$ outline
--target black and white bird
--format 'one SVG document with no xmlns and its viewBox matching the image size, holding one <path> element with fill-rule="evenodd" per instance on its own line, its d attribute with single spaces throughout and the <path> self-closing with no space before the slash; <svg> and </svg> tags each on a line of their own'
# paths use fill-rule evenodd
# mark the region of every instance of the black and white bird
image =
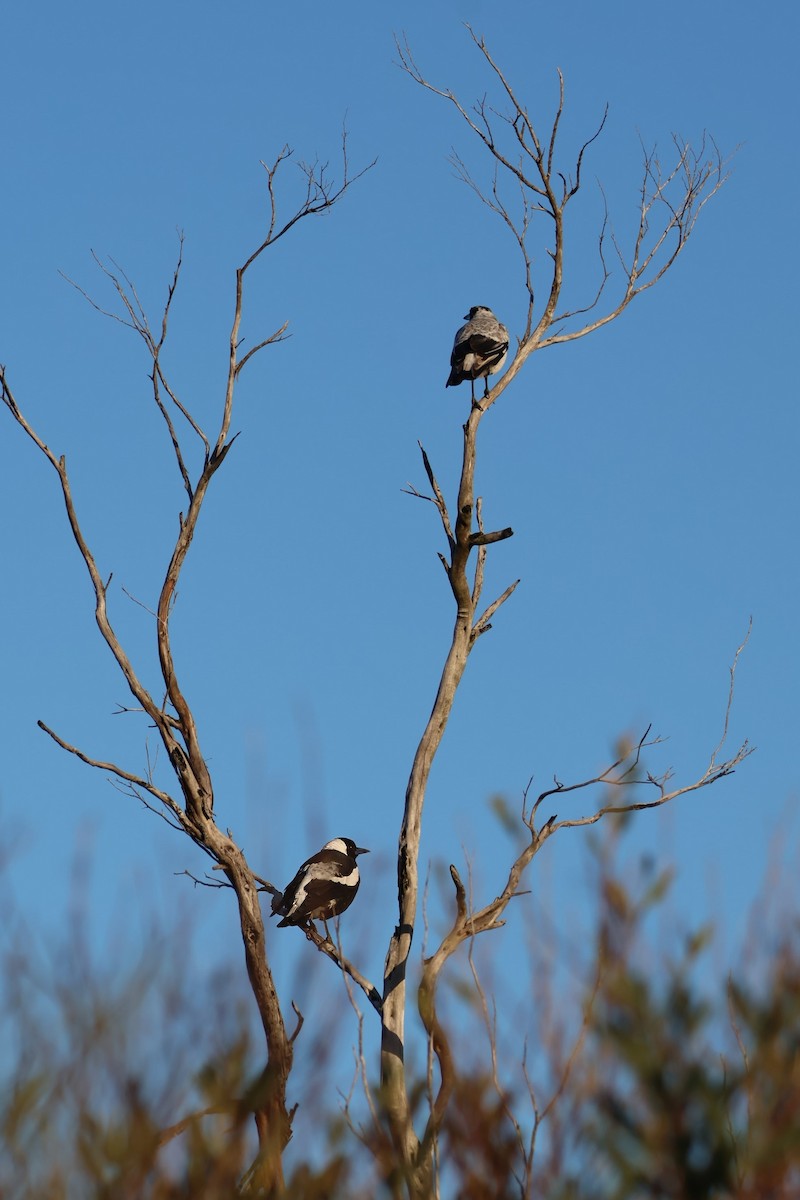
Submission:
<svg viewBox="0 0 800 1200">
<path fill-rule="evenodd" d="M 465 318 L 466 322 L 456 333 L 450 361 L 451 370 L 445 386 L 456 386 L 469 379 L 472 387 L 472 398 L 474 404 L 474 380 L 482 377 L 485 381 L 485 395 L 488 395 L 488 375 L 497 373 L 505 362 L 509 345 L 509 336 L 507 328 L 499 322 L 492 310 L 485 306 L 472 306 Z"/>
<path fill-rule="evenodd" d="M 359 847 L 350 838 L 335 838 L 303 863 L 282 894 L 274 896 L 271 911 L 284 917 L 278 924 L 278 928 L 296 925 L 304 926 L 314 919 L 326 920 L 339 915 L 349 907 L 358 891 L 360 880 L 357 857 L 370 851 Z"/>
</svg>

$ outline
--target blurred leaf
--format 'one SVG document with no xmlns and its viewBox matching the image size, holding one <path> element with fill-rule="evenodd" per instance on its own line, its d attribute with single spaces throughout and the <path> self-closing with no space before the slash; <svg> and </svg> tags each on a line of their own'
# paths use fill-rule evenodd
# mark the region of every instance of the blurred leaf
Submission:
<svg viewBox="0 0 800 1200">
<path fill-rule="evenodd" d="M 488 805 L 490 810 L 506 833 L 517 841 L 521 838 L 522 832 L 519 807 L 512 809 L 507 797 L 500 793 L 495 793 L 489 797 Z"/>
</svg>

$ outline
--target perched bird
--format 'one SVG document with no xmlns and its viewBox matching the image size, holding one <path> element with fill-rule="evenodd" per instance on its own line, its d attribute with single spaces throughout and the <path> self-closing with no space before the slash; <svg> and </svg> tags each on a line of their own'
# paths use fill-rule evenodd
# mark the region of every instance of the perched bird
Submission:
<svg viewBox="0 0 800 1200">
<path fill-rule="evenodd" d="M 485 395 L 488 395 L 488 376 L 499 371 L 505 362 L 509 344 L 508 329 L 498 321 L 490 308 L 480 305 L 471 308 L 465 318 L 466 322 L 456 333 L 450 361 L 451 370 L 445 386 L 456 386 L 468 379 L 472 386 L 472 398 L 474 404 L 474 380 L 482 377 L 485 381 Z"/>
<path fill-rule="evenodd" d="M 360 881 L 357 856 L 370 851 L 359 847 L 349 838 L 335 838 L 303 863 L 281 896 L 273 896 L 272 912 L 283 917 L 277 926 L 305 925 L 313 919 L 326 919 L 339 915 L 347 909 L 355 897 Z"/>
</svg>

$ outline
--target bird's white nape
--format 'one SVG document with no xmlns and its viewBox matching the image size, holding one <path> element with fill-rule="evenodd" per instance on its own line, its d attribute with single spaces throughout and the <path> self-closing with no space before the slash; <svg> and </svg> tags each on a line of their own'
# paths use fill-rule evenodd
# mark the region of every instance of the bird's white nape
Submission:
<svg viewBox="0 0 800 1200">
<path fill-rule="evenodd" d="M 347 855 L 348 849 L 343 839 L 338 837 L 327 842 L 323 848 L 323 850 L 332 850 Z"/>
</svg>

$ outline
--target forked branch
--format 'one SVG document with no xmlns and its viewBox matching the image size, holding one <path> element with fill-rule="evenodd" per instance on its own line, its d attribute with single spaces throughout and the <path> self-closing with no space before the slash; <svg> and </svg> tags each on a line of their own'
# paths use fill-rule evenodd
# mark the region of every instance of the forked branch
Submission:
<svg viewBox="0 0 800 1200">
<path fill-rule="evenodd" d="M 597 241 L 599 280 L 584 302 L 568 309 L 561 306 L 567 208 L 581 190 L 586 155 L 604 129 L 608 114 L 607 105 L 596 127 L 564 166 L 560 142 L 561 123 L 565 107 L 565 84 L 559 69 L 556 108 L 546 131 L 542 132 L 485 43 L 467 24 L 467 30 L 501 95 L 497 107 L 485 96 L 468 108 L 453 91 L 435 86 L 423 74 L 406 39 L 395 39 L 400 66 L 418 86 L 447 101 L 493 160 L 489 184 L 480 184 L 461 154 L 453 150 L 451 161 L 458 175 L 506 226 L 522 258 L 527 305 L 523 331 L 514 357 L 503 377 L 495 384 L 485 408 L 498 398 L 533 351 L 581 338 L 616 320 L 633 300 L 660 280 L 675 262 L 691 236 L 701 211 L 727 180 L 727 165 L 712 137 L 704 132 L 698 148 L 674 135 L 671 159 L 663 164 L 656 149 L 642 149 L 643 160 L 638 222 L 629 246 L 612 234 L 611 242 L 621 268 L 622 280 L 616 300 L 592 320 L 580 320 L 597 309 L 612 275 L 607 259 L 608 213 L 602 188 L 603 214 Z M 549 264 L 544 276 L 543 301 L 538 304 L 533 279 L 538 256 L 529 241 L 532 230 L 543 242 Z M 539 217 L 547 219 L 542 229 Z"/>
<path fill-rule="evenodd" d="M 695 780 L 671 791 L 665 787 L 671 771 L 658 778 L 642 768 L 642 751 L 662 744 L 662 739 L 650 736 L 649 727 L 634 746 L 624 747 L 613 763 L 592 778 L 573 785 L 556 784 L 542 792 L 529 808 L 527 802 L 528 788 L 523 797 L 522 820 L 528 832 L 528 838 L 514 860 L 502 888 L 496 897 L 478 909 L 471 909 L 466 891 L 455 865 L 449 867 L 455 890 L 455 911 L 452 926 L 434 953 L 424 960 L 419 995 L 419 1014 L 439 1066 L 439 1085 L 431 1104 L 425 1131 L 418 1148 L 418 1167 L 421 1172 L 440 1129 L 456 1082 L 456 1072 L 448 1037 L 437 1012 L 437 986 L 443 967 L 465 941 L 471 942 L 477 935 L 502 927 L 504 914 L 511 901 L 519 896 L 524 873 L 545 842 L 561 829 L 596 823 L 606 816 L 657 807 L 708 786 L 729 774 L 753 751 L 746 741 L 729 759 L 720 760 L 720 754 L 727 737 L 734 692 L 736 666 L 750 636 L 750 630 L 736 651 L 730 671 L 730 681 L 721 739 L 711 753 L 707 769 Z M 543 801 L 555 795 L 564 795 L 594 786 L 601 786 L 610 790 L 645 787 L 657 789 L 658 797 L 650 801 L 610 802 L 602 805 L 590 816 L 559 821 L 554 813 L 537 829 L 536 816 Z M 544 1114 L 537 1113 L 537 1122 L 545 1116 L 556 1099 L 556 1094 Z M 572 1056 L 566 1068 L 571 1068 Z"/>
<path fill-rule="evenodd" d="M 416 921 L 419 886 L 419 855 L 423 806 L 431 767 L 438 751 L 469 656 L 479 636 L 490 628 L 490 618 L 513 592 L 517 583 L 510 585 L 476 621 L 476 613 L 483 584 L 486 552 L 490 546 L 511 536 L 511 528 L 491 533 L 484 531 L 481 500 L 473 494 L 478 427 L 489 405 L 475 405 L 463 427 L 463 453 L 454 529 L 445 499 L 425 450 L 420 446 L 423 463 L 447 541 L 447 555 L 440 553 L 455 604 L 455 622 L 434 705 L 416 751 L 409 778 L 398 848 L 398 921 L 387 952 L 383 987 L 381 1077 L 385 1109 L 395 1153 L 408 1175 L 410 1195 L 428 1196 L 431 1180 L 433 1125 L 420 1141 L 415 1131 L 403 1064 L 405 1032 L 406 970 Z M 450 1062 L 446 1033 L 437 1022 L 434 1003 L 435 977 L 428 975 L 432 991 L 420 991 L 421 1012 L 429 1014 L 430 1032 L 440 1062 Z M 452 1081 L 451 1077 L 436 1110 L 446 1108 Z M 471 581 L 468 575 L 469 559 L 475 551 L 475 568 Z"/>
<path fill-rule="evenodd" d="M 236 382 L 244 366 L 261 350 L 283 339 L 286 323 L 239 358 L 245 274 L 264 252 L 303 218 L 330 209 L 364 172 L 353 175 L 348 166 L 346 137 L 342 135 L 343 179 L 337 184 L 330 180 L 326 164 L 301 164 L 306 190 L 298 210 L 278 227 L 275 182 L 277 171 L 290 152 L 285 149 L 267 172 L 269 211 L 266 235 L 236 273 L 233 319 L 228 349 L 228 376 L 214 446 L 165 375 L 162 358 L 181 269 L 183 240 L 160 320 L 151 324 L 133 281 L 112 259 L 113 270 L 93 256 L 115 291 L 122 313 L 105 310 L 79 288 L 94 307 L 134 331 L 143 340 L 150 358 L 153 400 L 164 421 L 189 503 L 185 514 L 179 515 L 177 536 L 155 609 L 155 632 L 164 691 L 162 702 L 157 704 L 140 679 L 110 621 L 107 603 L 111 575 L 104 579 L 81 528 L 74 503 L 65 458 L 54 453 L 24 415 L 12 391 L 4 368 L 0 368 L 1 397 L 10 414 L 58 474 L 69 525 L 94 587 L 96 622 L 128 685 L 138 708 L 153 722 L 181 788 L 183 807 L 151 779 L 84 753 L 40 721 L 41 728 L 65 750 L 96 769 L 106 770 L 150 808 L 146 795 L 159 802 L 170 824 L 188 834 L 219 866 L 236 895 L 247 971 L 265 1035 L 267 1060 L 255 1115 L 261 1150 L 247 1178 L 262 1195 L 283 1193 L 282 1152 L 291 1135 L 291 1115 L 286 1102 L 286 1089 L 293 1056 L 293 1042 L 301 1025 L 288 1037 L 267 958 L 257 880 L 231 835 L 221 832 L 214 818 L 212 783 L 191 708 L 179 684 L 171 645 L 170 626 L 179 579 L 196 531 L 207 489 L 236 439 L 230 435 Z M 182 441 L 174 414 L 180 414 L 203 445 L 202 464 L 193 478 L 190 456 Z M 356 980 L 375 1004 L 376 991 L 333 947 L 330 956 Z"/>
</svg>

